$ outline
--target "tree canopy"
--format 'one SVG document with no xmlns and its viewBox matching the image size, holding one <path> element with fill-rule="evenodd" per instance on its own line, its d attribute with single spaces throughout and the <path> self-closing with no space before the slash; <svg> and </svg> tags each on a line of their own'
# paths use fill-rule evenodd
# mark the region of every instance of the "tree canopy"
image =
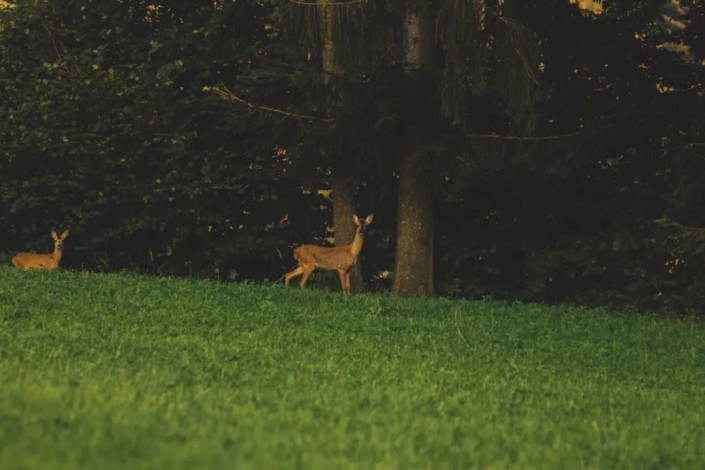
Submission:
<svg viewBox="0 0 705 470">
<path fill-rule="evenodd" d="M 320 3 L 291 1 L 153 1 L 62 0 L 9 2 L 0 7 L 0 160 L 0 257 L 8 261 L 17 251 L 48 251 L 50 228 L 71 228 L 63 263 L 69 268 L 105 270 L 134 269 L 148 272 L 228 279 L 275 280 L 294 265 L 290 248 L 301 243 L 325 243 L 333 203 L 327 196 L 333 174 L 350 175 L 357 210 L 377 215 L 362 254 L 368 289 L 389 289 L 397 263 L 400 175 L 413 164 L 422 175 L 411 193 L 429 189 L 433 261 L 430 274 L 441 295 L 611 305 L 648 310 L 698 313 L 705 294 L 705 218 L 701 209 L 705 194 L 704 59 L 705 8 L 700 1 L 604 0 L 599 15 L 566 0 L 535 1 L 495 0 L 329 2 L 338 71 L 334 84 L 324 84 Z M 432 65 L 411 74 L 406 59 L 408 12 L 418 7 L 432 15 L 433 34 L 426 34 Z"/>
</svg>

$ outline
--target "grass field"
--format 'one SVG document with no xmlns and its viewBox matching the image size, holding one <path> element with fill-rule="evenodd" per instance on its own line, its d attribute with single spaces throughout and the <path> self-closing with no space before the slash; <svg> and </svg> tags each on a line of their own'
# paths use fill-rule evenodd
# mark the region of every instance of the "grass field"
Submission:
<svg viewBox="0 0 705 470">
<path fill-rule="evenodd" d="M 380 295 L 342 297 L 339 293 L 187 280 L 64 272 L 22 272 L 0 266 L 0 469 L 280 468 L 326 469 L 497 468 L 702 468 L 705 454 L 705 324 L 701 321 L 627 315 L 598 310 L 446 300 L 409 300 Z"/>
</svg>

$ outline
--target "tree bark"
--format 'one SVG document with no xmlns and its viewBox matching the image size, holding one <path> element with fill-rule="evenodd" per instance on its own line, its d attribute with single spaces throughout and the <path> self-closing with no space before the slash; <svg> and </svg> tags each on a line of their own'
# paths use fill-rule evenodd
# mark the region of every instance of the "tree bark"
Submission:
<svg viewBox="0 0 705 470">
<path fill-rule="evenodd" d="M 392 289 L 394 294 L 402 296 L 431 296 L 435 295 L 433 259 L 434 236 L 433 191 L 426 175 L 419 171 L 412 165 L 407 164 L 400 168 L 398 195 L 398 216 L 395 270 Z"/>
<path fill-rule="evenodd" d="M 352 219 L 355 212 L 353 179 L 344 164 L 339 163 L 332 165 L 333 177 L 331 182 L 333 203 L 333 216 L 335 245 L 340 246 L 351 242 L 355 234 L 355 229 Z M 320 0 L 320 20 L 322 36 L 321 63 L 324 84 L 328 89 L 327 110 L 328 117 L 332 116 L 334 110 L 339 104 L 334 94 L 335 80 L 340 74 L 334 39 L 334 10 L 335 6 L 328 5 L 330 0 Z M 351 293 L 358 293 L 364 290 L 362 270 L 359 258 L 350 275 L 350 285 Z"/>
<path fill-rule="evenodd" d="M 336 51 L 333 32 L 334 32 L 334 6 L 328 5 L 329 0 L 320 0 L 319 6 L 320 10 L 321 35 L 322 39 L 321 61 L 323 77 L 323 84 L 328 85 L 333 77 L 339 74 L 339 69 L 336 58 Z"/>
<path fill-rule="evenodd" d="M 405 41 L 406 46 L 404 59 L 408 69 L 412 70 L 423 69 L 432 69 L 434 60 L 434 43 L 435 37 L 433 17 L 428 9 L 418 5 L 415 9 L 407 11 L 404 27 Z"/>
<path fill-rule="evenodd" d="M 401 147 L 403 153 L 399 159 L 398 218 L 397 227 L 397 239 L 394 278 L 392 288 L 394 294 L 404 296 L 431 296 L 435 294 L 433 265 L 434 265 L 434 237 L 433 190 L 428 177 L 419 169 L 410 150 L 414 148 L 415 132 L 410 130 L 406 135 L 406 141 Z M 405 58 L 407 71 L 432 68 L 433 64 L 434 34 L 432 17 L 429 11 L 420 7 L 407 13 L 405 24 L 406 44 Z"/>
<path fill-rule="evenodd" d="M 334 223 L 334 232 L 335 246 L 345 245 L 351 243 L 355 235 L 356 230 L 352 220 L 355 213 L 354 194 L 354 188 L 352 184 L 352 180 L 349 176 L 340 174 L 332 178 L 332 187 Z M 364 285 L 360 257 L 355 266 L 351 269 L 350 282 L 351 293 L 358 293 L 364 291 Z"/>
</svg>

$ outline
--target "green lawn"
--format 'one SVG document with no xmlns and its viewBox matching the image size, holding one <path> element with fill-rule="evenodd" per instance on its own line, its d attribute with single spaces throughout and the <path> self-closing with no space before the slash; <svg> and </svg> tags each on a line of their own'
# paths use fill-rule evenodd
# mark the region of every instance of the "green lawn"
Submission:
<svg viewBox="0 0 705 470">
<path fill-rule="evenodd" d="M 146 277 L 63 272 L 24 272 L 0 266 L 0 469 L 278 468 L 329 469 L 492 468 L 702 468 L 705 454 L 705 325 L 702 321 L 629 315 L 600 310 L 465 301 L 400 299 L 381 295 L 349 296 L 314 290 Z"/>
</svg>

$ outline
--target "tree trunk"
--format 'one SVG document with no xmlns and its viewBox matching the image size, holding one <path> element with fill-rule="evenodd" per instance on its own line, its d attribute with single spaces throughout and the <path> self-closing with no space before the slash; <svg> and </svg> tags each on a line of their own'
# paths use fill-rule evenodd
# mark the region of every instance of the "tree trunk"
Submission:
<svg viewBox="0 0 705 470">
<path fill-rule="evenodd" d="M 320 16 L 322 44 L 321 56 L 323 79 L 324 84 L 327 86 L 332 78 L 339 74 L 336 56 L 336 52 L 333 33 L 334 29 L 334 6 L 328 5 L 329 0 L 320 0 L 319 6 L 320 10 Z"/>
<path fill-rule="evenodd" d="M 392 290 L 394 294 L 404 296 L 431 296 L 435 294 L 433 269 L 434 225 L 432 190 L 427 176 L 418 171 L 413 165 L 405 165 L 400 168 L 398 198 L 398 216 L 395 270 Z"/>
<path fill-rule="evenodd" d="M 355 212 L 353 179 L 343 163 L 334 164 L 332 181 L 333 215 L 335 242 L 336 246 L 347 244 L 353 240 L 355 233 L 355 229 L 352 219 Z M 334 38 L 334 6 L 328 5 L 330 0 L 320 0 L 320 20 L 322 35 L 321 63 L 324 83 L 328 88 L 327 111 L 328 117 L 332 116 L 334 110 L 339 104 L 335 94 L 335 80 L 340 74 L 336 53 Z M 361 264 L 359 258 L 350 275 L 350 283 L 351 293 L 358 293 L 364 290 Z"/>
<path fill-rule="evenodd" d="M 355 213 L 354 194 L 354 189 L 352 183 L 352 179 L 346 175 L 339 174 L 332 179 L 332 187 L 334 222 L 334 233 L 335 245 L 338 246 L 351 243 L 355 235 L 356 230 L 352 220 Z M 360 260 L 358 256 L 358 261 L 351 271 L 350 280 L 351 293 L 358 293 L 364 291 L 364 285 Z"/>
<path fill-rule="evenodd" d="M 433 254 L 434 238 L 433 190 L 429 179 L 414 162 L 414 157 L 409 150 L 414 148 L 415 132 L 410 130 L 406 135 L 406 142 L 400 147 L 404 153 L 399 159 L 399 175 L 397 240 L 394 277 L 392 289 L 394 294 L 404 296 L 431 296 L 435 294 L 433 269 L 434 261 Z M 408 72 L 431 68 L 433 64 L 434 34 L 432 16 L 428 10 L 419 7 L 407 13 L 405 24 L 406 44 L 405 59 Z M 412 122 L 417 118 L 411 117 Z"/>
<path fill-rule="evenodd" d="M 430 11 L 423 6 L 419 6 L 414 9 L 407 12 L 405 20 L 404 29 L 406 47 L 405 50 L 405 63 L 408 69 L 412 70 L 423 69 L 427 70 L 433 68 L 434 56 L 434 47 L 435 35 L 433 18 Z"/>
</svg>

